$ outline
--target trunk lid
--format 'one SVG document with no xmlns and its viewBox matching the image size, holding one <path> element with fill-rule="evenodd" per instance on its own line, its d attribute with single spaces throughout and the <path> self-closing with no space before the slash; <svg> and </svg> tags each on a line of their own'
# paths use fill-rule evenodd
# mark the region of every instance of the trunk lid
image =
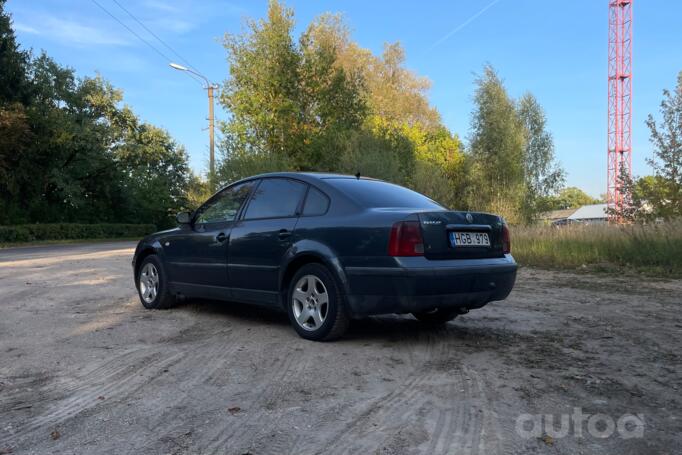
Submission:
<svg viewBox="0 0 682 455">
<path fill-rule="evenodd" d="M 463 259 L 503 257 L 503 220 L 499 216 L 485 213 L 458 211 L 434 211 L 417 213 L 421 225 L 424 244 L 424 256 L 428 259 Z M 452 246 L 451 235 L 455 232 L 459 233 L 488 234 L 490 246 Z"/>
</svg>

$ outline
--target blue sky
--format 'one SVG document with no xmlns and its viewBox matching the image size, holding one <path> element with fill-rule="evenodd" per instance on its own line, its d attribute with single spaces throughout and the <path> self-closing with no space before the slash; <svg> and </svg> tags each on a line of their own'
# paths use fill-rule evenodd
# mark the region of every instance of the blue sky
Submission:
<svg viewBox="0 0 682 455">
<path fill-rule="evenodd" d="M 407 67 L 432 80 L 431 100 L 441 113 L 446 125 L 467 140 L 472 106 L 473 80 L 487 61 L 501 74 L 511 95 L 517 97 L 530 90 L 544 106 L 555 142 L 558 157 L 568 173 L 567 184 L 578 186 L 595 196 L 605 192 L 606 142 L 606 104 L 607 0 L 577 0 L 566 2 L 539 0 L 459 0 L 424 2 L 374 1 L 320 1 L 288 0 L 287 5 L 295 8 L 298 33 L 316 16 L 325 11 L 343 12 L 358 44 L 379 54 L 385 42 L 401 41 L 407 53 Z M 192 168 L 202 172 L 208 161 L 208 139 L 206 129 L 207 99 L 198 82 L 167 66 L 167 62 L 89 0 L 8 0 L 7 8 L 12 14 L 21 45 L 44 50 L 62 64 L 75 68 L 79 76 L 91 76 L 97 71 L 125 92 L 125 100 L 143 119 L 167 129 L 189 151 Z M 239 33 L 245 17 L 263 17 L 267 1 L 117 0 L 212 81 L 221 82 L 227 77 L 228 67 L 220 40 L 225 32 Z M 644 122 L 648 113 L 657 114 L 663 88 L 672 88 L 682 67 L 682 32 L 678 25 L 682 12 L 682 2 L 666 0 L 635 0 L 633 156 L 634 174 L 643 176 L 651 171 L 644 160 L 652 155 Z M 165 53 L 175 58 L 111 0 L 96 1 Z M 216 117 L 224 119 L 227 114 L 218 107 Z"/>
</svg>

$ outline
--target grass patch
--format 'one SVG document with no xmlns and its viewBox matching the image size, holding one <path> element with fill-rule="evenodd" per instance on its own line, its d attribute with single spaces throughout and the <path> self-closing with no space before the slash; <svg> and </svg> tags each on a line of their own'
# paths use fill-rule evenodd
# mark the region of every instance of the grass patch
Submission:
<svg viewBox="0 0 682 455">
<path fill-rule="evenodd" d="M 618 226 L 610 225 L 576 225 L 559 228 L 546 226 L 528 227 L 517 227 L 512 230 L 512 253 L 519 263 L 523 265 L 556 268 L 579 268 L 586 267 L 598 271 L 630 270 L 650 275 L 682 277 L 682 221 L 663 224 Z"/>
</svg>

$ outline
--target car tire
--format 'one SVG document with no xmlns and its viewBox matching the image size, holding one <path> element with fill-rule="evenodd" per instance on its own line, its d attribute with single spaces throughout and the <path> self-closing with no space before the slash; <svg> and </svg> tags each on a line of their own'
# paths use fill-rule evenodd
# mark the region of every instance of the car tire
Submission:
<svg viewBox="0 0 682 455">
<path fill-rule="evenodd" d="M 136 279 L 136 284 L 140 300 L 144 307 L 148 309 L 166 309 L 171 308 L 175 303 L 175 297 L 169 293 L 166 273 L 162 263 L 158 256 L 153 254 L 145 257 L 139 267 Z"/>
<path fill-rule="evenodd" d="M 412 313 L 415 318 L 421 322 L 434 325 L 444 324 L 456 318 L 459 313 L 457 310 L 445 310 L 438 308 L 428 312 Z"/>
<path fill-rule="evenodd" d="M 315 263 L 303 265 L 295 274 L 290 283 L 287 295 L 287 310 L 291 324 L 301 337 L 309 340 L 320 341 L 326 341 L 338 338 L 344 334 L 349 324 L 349 319 L 339 287 L 331 272 L 323 265 Z"/>
</svg>

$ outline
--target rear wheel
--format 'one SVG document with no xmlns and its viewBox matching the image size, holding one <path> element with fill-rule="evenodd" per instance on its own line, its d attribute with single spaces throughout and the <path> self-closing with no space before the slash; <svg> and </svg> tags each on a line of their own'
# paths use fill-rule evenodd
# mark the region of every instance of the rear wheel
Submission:
<svg viewBox="0 0 682 455">
<path fill-rule="evenodd" d="M 445 310 L 439 308 L 426 312 L 412 313 L 415 318 L 424 323 L 433 324 L 444 324 L 456 318 L 459 313 L 457 310 Z"/>
<path fill-rule="evenodd" d="M 137 284 L 138 292 L 141 302 L 146 309 L 166 309 L 172 307 L 175 302 L 174 297 L 169 294 L 166 274 L 160 259 L 155 255 L 149 255 L 144 258 L 139 268 L 137 279 Z"/>
<path fill-rule="evenodd" d="M 345 311 L 341 294 L 334 278 L 326 267 L 320 264 L 307 264 L 297 271 L 292 280 L 288 295 L 287 309 L 291 323 L 299 335 L 306 339 L 318 341 L 335 339 L 343 335 L 349 325 L 349 319 Z"/>
</svg>

